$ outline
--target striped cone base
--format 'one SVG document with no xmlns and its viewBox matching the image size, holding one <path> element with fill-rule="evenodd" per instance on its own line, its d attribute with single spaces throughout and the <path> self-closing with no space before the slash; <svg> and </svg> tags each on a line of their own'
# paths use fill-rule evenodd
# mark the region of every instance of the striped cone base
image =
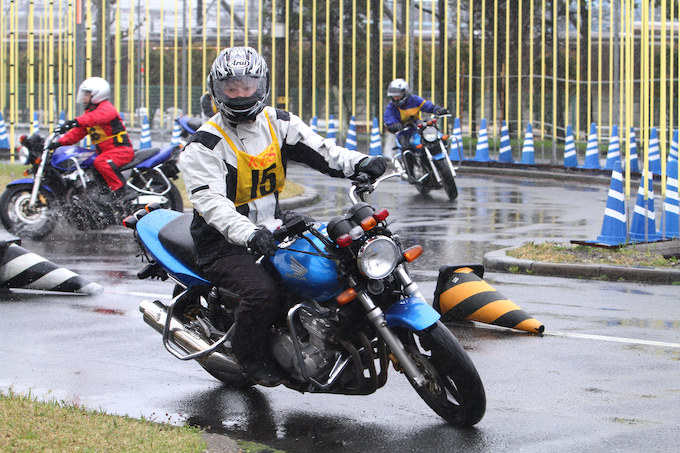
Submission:
<svg viewBox="0 0 680 453">
<path fill-rule="evenodd" d="M 661 167 L 661 163 L 660 144 L 657 131 L 655 127 L 652 127 L 650 135 L 649 148 L 649 167 L 650 171 L 654 174 L 661 174 L 662 169 Z"/>
<path fill-rule="evenodd" d="M 16 244 L 9 244 L 4 251 L 0 250 L 0 288 L 21 288 L 73 293 L 82 293 L 92 295 L 100 293 L 103 287 L 84 278 L 67 269 L 60 267 L 36 254 L 30 252 Z"/>
<path fill-rule="evenodd" d="M 636 173 L 640 172 L 639 168 L 637 150 L 637 145 L 634 127 L 631 127 L 630 134 L 630 171 Z"/>
<path fill-rule="evenodd" d="M 604 168 L 607 170 L 614 170 L 614 165 L 615 161 L 620 161 L 621 157 L 618 133 L 618 129 L 617 125 L 613 125 L 611 134 L 609 144 L 606 163 Z"/>
<path fill-rule="evenodd" d="M 443 320 L 469 320 L 541 334 L 545 329 L 544 325 L 529 315 L 479 277 L 472 267 L 448 267 L 440 270 L 435 297 L 434 306 L 442 315 Z"/>
<path fill-rule="evenodd" d="M 357 149 L 357 142 L 356 125 L 355 118 L 353 115 L 350 119 L 349 124 L 347 136 L 345 142 L 345 148 L 356 151 Z"/>
<path fill-rule="evenodd" d="M 595 123 L 592 123 L 590 130 L 585 157 L 584 164 L 581 168 L 590 169 L 600 169 L 599 158 L 598 138 L 597 133 L 597 128 Z"/>
<path fill-rule="evenodd" d="M 666 193 L 665 200 L 663 205 L 664 209 L 664 228 L 658 233 L 662 236 L 667 239 L 680 237 L 680 198 L 678 192 L 678 160 L 669 158 L 667 169 L 667 174 Z"/>
<path fill-rule="evenodd" d="M 377 118 L 373 118 L 370 139 L 369 151 L 369 155 L 374 156 L 382 155 L 383 151 L 382 148 L 382 144 L 379 126 Z"/>
<path fill-rule="evenodd" d="M 486 119 L 481 119 L 480 129 L 479 134 L 474 161 L 483 162 L 487 162 L 491 161 L 489 153 L 488 134 Z"/>
<path fill-rule="evenodd" d="M 501 129 L 501 134 L 499 156 L 499 162 L 509 163 L 513 162 L 511 143 L 507 124 L 504 120 Z"/>
<path fill-rule="evenodd" d="M 673 135 L 673 139 L 672 137 L 671 145 L 668 156 L 668 160 L 676 160 L 676 162 L 679 158 L 679 142 L 678 129 L 675 129 Z"/>
<path fill-rule="evenodd" d="M 142 121 L 141 133 L 140 140 L 139 149 L 147 149 L 152 147 L 151 135 L 150 132 L 150 127 L 147 115 L 144 115 Z"/>
<path fill-rule="evenodd" d="M 175 120 L 174 125 L 172 130 L 172 134 L 170 144 L 172 146 L 176 146 L 180 145 L 181 141 L 181 129 L 179 124 L 177 120 Z"/>
<path fill-rule="evenodd" d="M 1 113 L 0 114 L 0 149 L 9 149 L 10 147 L 7 130 L 6 129 L 5 123 Z"/>
<path fill-rule="evenodd" d="M 570 124 L 567 127 L 565 138 L 564 163 L 564 167 L 578 167 L 577 155 L 574 140 L 573 130 Z"/>
<path fill-rule="evenodd" d="M 527 126 L 524 143 L 523 144 L 520 163 L 534 165 L 535 163 L 535 157 L 534 142 L 532 128 L 531 124 L 527 124 Z"/>
<path fill-rule="evenodd" d="M 613 163 L 612 178 L 607 199 L 601 233 L 597 238 L 597 242 L 612 245 L 618 245 L 627 243 L 627 225 L 625 203 L 625 198 L 623 184 L 623 177 L 619 159 Z"/>
<path fill-rule="evenodd" d="M 453 132 L 452 134 L 449 155 L 450 160 L 455 161 L 459 161 L 464 158 L 463 151 L 462 131 L 461 128 L 460 119 L 455 117 L 454 122 Z"/>
</svg>

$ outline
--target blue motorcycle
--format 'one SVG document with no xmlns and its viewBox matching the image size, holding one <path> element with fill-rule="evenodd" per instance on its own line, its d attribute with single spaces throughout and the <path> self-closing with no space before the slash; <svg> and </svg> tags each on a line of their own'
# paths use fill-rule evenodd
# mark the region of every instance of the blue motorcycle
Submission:
<svg viewBox="0 0 680 453">
<path fill-rule="evenodd" d="M 397 137 L 403 138 L 397 140 L 399 150 L 395 156 L 395 168 L 402 173 L 402 178 L 415 186 L 421 195 L 425 195 L 431 191 L 443 188 L 449 200 L 455 200 L 458 196 L 457 186 L 455 181 L 456 171 L 449 158 L 448 151 L 448 140 L 456 138 L 441 133 L 438 126 L 438 119 L 452 115 L 434 115 L 426 119 L 417 118 L 405 123 L 401 130 L 397 132 Z M 409 144 L 402 149 L 400 144 L 402 140 Z"/>
<path fill-rule="evenodd" d="M 138 195 L 124 206 L 117 206 L 103 199 L 101 194 L 109 191 L 105 181 L 93 166 L 96 155 L 94 150 L 73 145 L 62 146 L 50 151 L 47 146 L 59 136 L 59 130 L 55 130 L 44 139 L 38 134 L 20 137 L 19 162 L 30 166 L 25 173 L 26 177 L 10 182 L 0 198 L 0 221 L 9 232 L 21 237 L 40 239 L 52 232 L 60 217 L 80 230 L 101 230 L 113 224 L 119 224 L 124 217 L 149 203 L 156 202 L 166 208 L 178 211 L 183 211 L 183 200 L 180 192 L 172 180 L 177 179 L 179 172 L 176 161 L 182 146 L 171 145 L 162 149 L 152 148 L 136 151 L 132 161 L 118 169 L 121 178 Z"/>
<path fill-rule="evenodd" d="M 333 218 L 327 223 L 317 223 L 301 216 L 294 216 L 274 232 L 280 248 L 272 258 L 262 258 L 261 264 L 279 277 L 291 295 L 285 307 L 281 307 L 270 346 L 274 357 L 288 376 L 283 385 L 301 392 L 368 395 L 385 385 L 390 365 L 405 376 L 424 401 L 450 424 L 469 427 L 480 421 L 485 412 L 486 401 L 484 387 L 471 359 L 452 333 L 440 320 L 440 314 L 424 298 L 406 266 L 423 252 L 420 245 L 405 249 L 398 236 L 390 231 L 387 224 L 388 210 L 374 208 L 362 199 L 386 178 L 399 175 L 395 173 L 381 178 L 373 185 L 366 182 L 353 185 L 349 193 L 353 203 L 345 215 Z M 144 321 L 160 333 L 165 349 L 183 361 L 194 360 L 215 378 L 232 387 L 247 387 L 253 385 L 230 350 L 232 328 L 239 295 L 227 288 L 217 287 L 204 277 L 196 266 L 196 253 L 189 229 L 193 216 L 151 206 L 124 219 L 124 224 L 135 231 L 135 237 L 148 264 L 138 274 L 139 278 L 171 279 L 175 284 L 173 298 L 167 305 L 159 301 L 143 301 L 140 306 Z"/>
</svg>

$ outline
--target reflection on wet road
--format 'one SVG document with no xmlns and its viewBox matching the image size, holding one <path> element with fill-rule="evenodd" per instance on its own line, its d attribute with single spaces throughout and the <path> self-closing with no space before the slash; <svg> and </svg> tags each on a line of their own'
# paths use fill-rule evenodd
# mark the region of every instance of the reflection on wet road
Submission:
<svg viewBox="0 0 680 453">
<path fill-rule="evenodd" d="M 71 401 L 110 412 L 174 422 L 187 422 L 238 438 L 255 440 L 291 452 L 420 451 L 631 451 L 676 449 L 680 415 L 680 316 L 677 287 L 488 272 L 487 281 L 547 327 L 544 337 L 472 323 L 450 325 L 476 364 L 487 391 L 487 415 L 474 429 L 462 430 L 445 425 L 419 398 L 403 376 L 391 370 L 387 385 L 371 396 L 301 394 L 284 388 L 236 390 L 225 388 L 195 364 L 178 361 L 164 350 L 160 336 L 142 321 L 138 308 L 140 300 L 168 298 L 173 288 L 170 282 L 136 280 L 136 273 L 142 266 L 130 231 L 117 229 L 96 233 L 61 231 L 45 242 L 24 241 L 23 246 L 106 287 L 103 294 L 93 297 L 16 293 L 0 294 L 0 357 L 0 387 Z M 532 241 L 594 239 L 599 233 L 608 188 L 459 174 L 459 199 L 450 203 L 442 192 L 423 197 L 403 181 L 389 180 L 371 197 L 371 203 L 389 210 L 393 228 L 407 245 L 421 244 L 426 252 L 410 266 L 424 294 L 432 296 L 440 264 L 480 263 L 484 252 Z M 317 190 L 322 202 L 298 210 L 324 221 L 348 208 L 347 181 L 334 180 L 299 167 L 291 167 L 289 177 Z"/>
</svg>

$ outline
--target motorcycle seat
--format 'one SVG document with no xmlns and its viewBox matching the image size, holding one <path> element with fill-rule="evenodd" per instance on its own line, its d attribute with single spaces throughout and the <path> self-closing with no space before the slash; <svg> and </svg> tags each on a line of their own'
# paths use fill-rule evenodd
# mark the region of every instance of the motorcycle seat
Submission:
<svg viewBox="0 0 680 453">
<path fill-rule="evenodd" d="M 193 218 L 193 214 L 186 213 L 178 216 L 169 222 L 158 231 L 158 238 L 161 244 L 176 258 L 194 272 L 199 275 L 201 274 L 197 264 L 197 252 L 190 232 L 190 228 Z"/>
<path fill-rule="evenodd" d="M 140 163 L 148 159 L 160 151 L 160 148 L 155 147 L 153 148 L 149 148 L 135 151 L 134 157 L 132 161 L 119 168 L 120 170 L 124 170 L 135 167 Z"/>
</svg>

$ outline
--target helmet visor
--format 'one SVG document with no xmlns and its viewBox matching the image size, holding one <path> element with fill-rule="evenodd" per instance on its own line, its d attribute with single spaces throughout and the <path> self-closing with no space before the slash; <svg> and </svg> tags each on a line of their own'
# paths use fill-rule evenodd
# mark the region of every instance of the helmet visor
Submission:
<svg viewBox="0 0 680 453">
<path fill-rule="evenodd" d="M 78 91 L 76 98 L 76 102 L 86 105 L 90 103 L 92 96 L 92 92 L 89 90 L 82 88 L 81 87 Z"/>
<path fill-rule="evenodd" d="M 266 96 L 266 79 L 262 77 L 242 76 L 234 76 L 219 80 L 213 81 L 213 92 L 219 101 L 231 106 L 246 105 L 256 102 Z"/>
</svg>

